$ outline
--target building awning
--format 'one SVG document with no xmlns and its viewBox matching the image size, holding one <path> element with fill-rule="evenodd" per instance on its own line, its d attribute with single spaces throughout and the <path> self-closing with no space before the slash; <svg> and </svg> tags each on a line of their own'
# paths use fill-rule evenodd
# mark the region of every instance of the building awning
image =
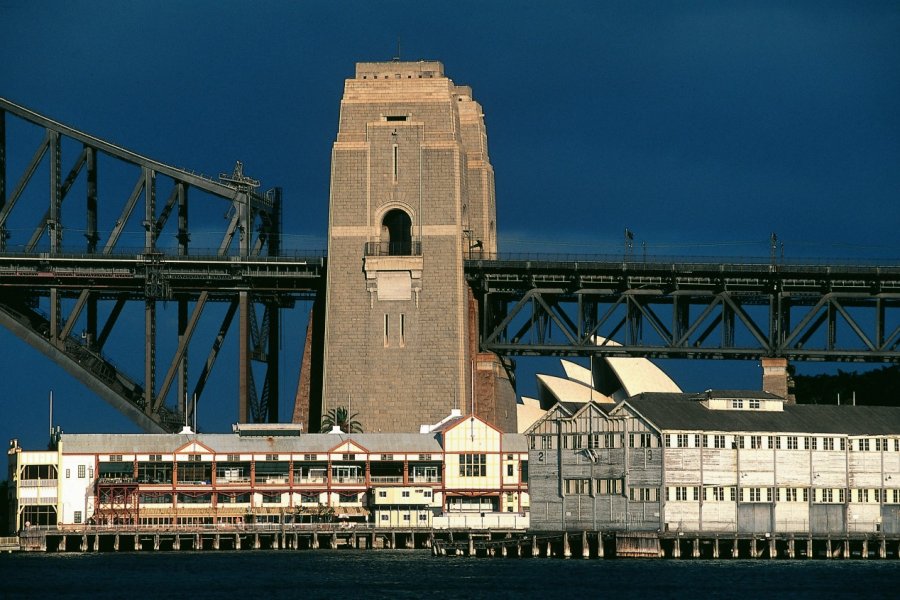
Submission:
<svg viewBox="0 0 900 600">
<path fill-rule="evenodd" d="M 335 508 L 335 514 L 336 518 L 349 518 L 363 516 L 367 516 L 371 513 L 364 507 L 349 506 L 345 507 L 339 507 Z"/>
<path fill-rule="evenodd" d="M 136 507 L 129 507 L 122 506 L 118 507 L 102 507 L 95 510 L 93 514 L 100 517 L 107 516 L 120 516 L 124 515 L 131 516 L 138 512 Z"/>
<path fill-rule="evenodd" d="M 290 513 L 290 509 L 287 507 L 254 507 L 245 509 L 245 514 L 263 515 L 282 514 L 286 512 Z"/>
</svg>

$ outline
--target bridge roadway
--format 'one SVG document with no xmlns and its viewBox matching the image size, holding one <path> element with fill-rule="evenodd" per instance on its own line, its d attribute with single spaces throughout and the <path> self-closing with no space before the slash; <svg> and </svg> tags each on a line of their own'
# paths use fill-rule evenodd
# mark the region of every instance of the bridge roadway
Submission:
<svg viewBox="0 0 900 600">
<path fill-rule="evenodd" d="M 78 293 L 87 288 L 98 294 L 118 295 L 125 293 L 141 298 L 167 299 L 184 294 L 195 295 L 202 291 L 224 294 L 246 291 L 258 294 L 292 294 L 315 292 L 324 282 L 325 255 L 292 257 L 199 255 L 181 256 L 155 252 L 148 253 L 104 255 L 90 254 L 0 253 L 0 288 L 18 288 L 35 291 L 52 287 L 67 293 Z"/>
<path fill-rule="evenodd" d="M 830 264 L 757 260 L 677 259 L 623 260 L 622 256 L 554 259 L 540 255 L 531 257 L 501 257 L 497 260 L 466 260 L 465 274 L 480 304 L 480 347 L 504 355 L 587 355 L 751 359 L 774 357 L 795 360 L 900 362 L 900 260 L 887 264 L 861 261 Z"/>
<path fill-rule="evenodd" d="M 465 261 L 466 276 L 481 304 L 481 347 L 505 355 L 604 355 L 703 358 L 744 358 L 781 357 L 793 360 L 820 360 L 897 362 L 900 357 L 900 268 L 897 264 L 854 263 L 832 264 L 671 259 L 623 260 L 619 257 L 558 258 L 542 255 L 501 257 Z M 326 262 L 325 254 L 289 257 L 200 255 L 180 256 L 158 252 L 109 255 L 29 253 L 0 253 L 0 288 L 41 295 L 54 287 L 64 296 L 76 296 L 87 288 L 99 298 L 143 300 L 185 297 L 195 300 L 204 291 L 213 299 L 229 300 L 237 292 L 249 292 L 260 297 L 278 298 L 281 306 L 290 306 L 299 295 L 315 295 L 324 285 Z M 594 342 L 595 337 L 622 340 L 620 344 Z"/>
</svg>

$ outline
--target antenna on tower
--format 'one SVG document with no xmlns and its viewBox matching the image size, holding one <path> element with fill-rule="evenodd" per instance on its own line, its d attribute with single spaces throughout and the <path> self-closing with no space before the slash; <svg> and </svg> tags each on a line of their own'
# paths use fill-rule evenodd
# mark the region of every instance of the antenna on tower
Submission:
<svg viewBox="0 0 900 600">
<path fill-rule="evenodd" d="M 245 189 L 251 192 L 260 186 L 260 181 L 243 174 L 243 165 L 241 161 L 236 161 L 234 169 L 231 175 L 224 173 L 220 173 L 219 178 L 224 184 L 229 185 L 238 189 Z"/>
<path fill-rule="evenodd" d="M 397 41 L 397 50 L 396 54 L 393 58 L 393 61 L 400 61 L 401 59 L 401 39 L 399 35 L 398 34 Z"/>
</svg>

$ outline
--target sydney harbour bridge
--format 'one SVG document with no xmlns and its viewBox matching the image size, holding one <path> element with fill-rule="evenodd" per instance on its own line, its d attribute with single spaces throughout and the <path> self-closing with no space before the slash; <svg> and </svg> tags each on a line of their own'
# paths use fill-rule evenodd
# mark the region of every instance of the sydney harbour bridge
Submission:
<svg viewBox="0 0 900 600">
<path fill-rule="evenodd" d="M 328 265 L 325 254 L 294 255 L 282 249 L 282 190 L 266 188 L 243 172 L 241 164 L 214 179 L 164 164 L 79 131 L 0 98 L 0 324 L 51 359 L 146 431 L 177 431 L 191 416 L 215 370 L 236 368 L 216 362 L 226 336 L 237 336 L 238 421 L 277 421 L 278 407 L 280 313 L 323 293 Z M 635 256 L 627 250 L 618 256 L 482 256 L 464 262 L 465 275 L 479 306 L 479 347 L 503 356 L 574 356 L 607 355 L 670 358 L 877 362 L 900 362 L 900 266 L 851 261 L 786 261 L 775 256 L 758 260 L 679 259 Z M 143 373 L 125 373 L 107 340 L 126 328 L 130 352 L 143 353 Z M 172 325 L 156 316 L 160 302 L 177 306 L 175 351 L 159 353 L 158 329 Z M 213 303 L 221 306 L 212 340 L 199 340 L 201 317 Z M 187 364 L 189 347 L 203 343 L 210 348 L 193 381 Z M 135 332 L 134 319 L 119 319 L 132 305 L 143 312 L 143 328 Z M 129 178 L 119 194 L 101 193 L 113 172 L 117 186 Z M 215 228 L 217 246 L 193 244 L 192 237 L 207 236 Z M 122 242 L 124 232 L 141 236 L 140 247 Z M 16 368 L 16 357 L 5 356 L 5 368 Z M 25 156 L 13 170 L 9 156 Z M 225 212 L 226 220 L 207 218 Z"/>
</svg>

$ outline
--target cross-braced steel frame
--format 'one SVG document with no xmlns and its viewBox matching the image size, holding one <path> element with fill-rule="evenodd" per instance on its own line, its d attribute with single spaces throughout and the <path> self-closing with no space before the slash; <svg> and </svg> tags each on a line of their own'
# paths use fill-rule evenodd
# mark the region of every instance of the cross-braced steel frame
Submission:
<svg viewBox="0 0 900 600">
<path fill-rule="evenodd" d="M 791 360 L 900 362 L 900 266 L 791 264 L 759 262 L 724 263 L 671 261 L 541 261 L 510 260 L 466 261 L 466 275 L 480 303 L 481 348 L 503 355 L 584 355 L 751 359 L 778 357 Z"/>
<path fill-rule="evenodd" d="M 238 415 L 240 422 L 278 420 L 279 309 L 292 303 L 298 292 L 315 290 L 320 285 L 323 262 L 279 258 L 281 230 L 281 190 L 276 188 L 262 195 L 256 192 L 258 183 L 243 175 L 240 165 L 220 182 L 162 164 L 59 123 L 6 100 L 0 98 L 0 323 L 47 355 L 147 431 L 176 431 L 191 420 L 233 319 L 239 316 Z M 144 371 L 142 383 L 122 372 L 106 354 L 106 343 L 128 303 L 144 304 Z M 197 257 L 190 246 L 189 207 L 223 201 L 229 210 L 218 249 Z M 207 303 L 215 301 L 228 303 L 226 312 L 193 389 L 188 386 L 187 350 Z M 14 186 L 8 189 L 7 119 L 12 118 L 44 133 Z M 166 301 L 177 302 L 178 345 L 167 365 L 157 359 L 157 303 Z M 41 185 L 39 173 L 46 173 L 45 188 L 35 196 L 47 206 L 29 234 L 17 240 L 7 226 L 18 210 L 25 212 L 24 192 Z M 124 199 L 100 194 L 100 163 L 106 160 L 125 165 L 135 179 Z M 62 206 L 76 186 L 85 190 L 83 217 L 73 223 Z M 143 232 L 143 246 L 137 251 L 118 247 L 123 231 L 134 221 Z M 63 242 L 64 229 L 83 230 L 85 245 L 75 251 Z M 102 204 L 105 211 L 117 208 L 119 217 L 107 233 L 97 227 Z M 261 393 L 257 391 L 252 365 L 254 361 L 265 367 Z M 175 246 L 161 247 L 158 242 L 163 231 L 174 232 Z M 165 402 L 174 383 L 178 406 Z M 69 170 L 63 170 L 65 148 L 72 154 Z M 162 186 L 170 191 L 162 203 L 156 196 Z M 37 309 L 42 298 L 50 305 L 46 314 Z M 257 306 L 262 306 L 262 319 L 257 318 Z"/>
</svg>

